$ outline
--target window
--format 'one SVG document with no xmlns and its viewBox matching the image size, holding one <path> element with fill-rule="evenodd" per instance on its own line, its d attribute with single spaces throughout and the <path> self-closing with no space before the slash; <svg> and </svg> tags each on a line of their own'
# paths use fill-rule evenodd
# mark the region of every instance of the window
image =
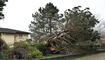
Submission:
<svg viewBox="0 0 105 60">
<path fill-rule="evenodd" d="M 19 37 L 20 40 L 22 38 L 22 34 L 19 34 L 18 38 Z"/>
</svg>

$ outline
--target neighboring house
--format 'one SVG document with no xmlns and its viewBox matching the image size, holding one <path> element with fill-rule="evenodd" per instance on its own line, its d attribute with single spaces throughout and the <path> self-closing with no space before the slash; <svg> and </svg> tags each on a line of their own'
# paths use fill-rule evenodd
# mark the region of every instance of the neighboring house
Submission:
<svg viewBox="0 0 105 60">
<path fill-rule="evenodd" d="M 31 33 L 22 31 L 12 29 L 4 28 L 0 28 L 0 37 L 9 45 L 11 45 L 15 43 L 13 42 L 24 41 L 27 39 L 28 39 L 28 35 Z"/>
</svg>

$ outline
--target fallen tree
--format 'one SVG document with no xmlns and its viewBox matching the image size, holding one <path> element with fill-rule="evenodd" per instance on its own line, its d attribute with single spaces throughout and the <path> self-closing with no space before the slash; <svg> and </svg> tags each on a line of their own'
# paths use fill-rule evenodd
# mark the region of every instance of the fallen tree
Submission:
<svg viewBox="0 0 105 60">
<path fill-rule="evenodd" d="M 52 50 L 55 50 L 54 53 L 58 52 L 62 52 L 68 54 L 75 54 L 76 52 L 76 55 L 79 51 L 79 53 L 82 52 L 83 52 L 83 53 L 87 51 L 91 51 L 95 49 L 93 46 L 95 45 L 95 41 L 99 40 L 100 38 L 100 34 L 96 31 L 93 29 L 97 23 L 99 23 L 98 19 L 96 19 L 94 15 L 89 11 L 89 8 L 86 8 L 82 10 L 79 8 L 82 6 L 77 6 L 79 7 L 74 7 L 71 11 L 70 9 L 66 10 L 64 16 L 65 14 L 65 18 L 62 19 L 65 19 L 65 23 L 66 22 L 64 31 L 63 31 L 56 35 L 51 37 L 47 40 L 47 45 L 51 47 L 51 48 L 55 48 Z"/>
</svg>

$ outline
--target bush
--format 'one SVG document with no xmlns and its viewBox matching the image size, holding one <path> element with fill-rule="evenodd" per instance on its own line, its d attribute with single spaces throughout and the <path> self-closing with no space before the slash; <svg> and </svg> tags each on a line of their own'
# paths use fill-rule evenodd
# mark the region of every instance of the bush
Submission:
<svg viewBox="0 0 105 60">
<path fill-rule="evenodd" d="M 8 59 L 8 56 L 9 50 L 3 50 L 0 54 L 0 59 Z"/>
<path fill-rule="evenodd" d="M 46 47 L 47 45 L 43 43 L 37 43 L 33 45 L 35 46 L 35 47 L 40 50 Z"/>
<path fill-rule="evenodd" d="M 30 58 L 29 59 L 35 58 L 39 58 L 43 57 L 42 51 L 41 53 L 37 48 L 36 50 L 36 48 L 29 45 L 25 42 L 21 41 L 22 42 L 16 42 L 15 41 L 14 46 L 11 50 L 9 54 L 10 59 L 11 58 L 22 59 Z"/>
<path fill-rule="evenodd" d="M 4 50 L 8 50 L 9 48 L 5 41 L 0 38 L 0 52 L 2 52 Z"/>
<path fill-rule="evenodd" d="M 42 55 L 46 55 L 51 54 L 51 52 L 49 48 L 48 48 L 46 44 L 42 43 L 37 43 L 32 46 L 36 48 L 44 54 Z"/>
<path fill-rule="evenodd" d="M 38 49 L 31 47 L 30 46 L 30 51 L 28 55 L 28 58 L 32 58 L 30 59 L 35 58 L 39 58 L 43 57 L 42 51 L 41 53 Z"/>
<path fill-rule="evenodd" d="M 22 59 L 27 58 L 27 56 L 29 52 L 29 48 L 27 44 L 26 43 L 21 41 L 22 42 L 16 42 L 15 41 L 14 46 L 11 50 L 9 54 L 9 58 L 13 58 Z"/>
<path fill-rule="evenodd" d="M 32 43 L 32 39 L 26 39 L 26 43 L 29 45 L 32 45 L 33 41 Z"/>
<path fill-rule="evenodd" d="M 7 58 L 7 56 L 9 48 L 5 41 L 0 38 L 0 59 Z"/>
</svg>

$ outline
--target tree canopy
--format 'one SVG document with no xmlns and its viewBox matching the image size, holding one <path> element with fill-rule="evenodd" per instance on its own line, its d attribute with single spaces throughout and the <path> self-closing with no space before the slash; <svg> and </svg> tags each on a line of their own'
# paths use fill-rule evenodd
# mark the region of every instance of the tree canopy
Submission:
<svg viewBox="0 0 105 60">
<path fill-rule="evenodd" d="M 30 25 L 30 29 L 33 33 L 32 34 L 32 38 L 33 36 L 36 40 L 43 37 L 44 36 L 48 35 L 52 35 L 56 33 L 57 33 L 57 32 L 59 28 L 59 20 L 60 22 L 59 18 L 61 17 L 58 13 L 59 11 L 56 6 L 55 6 L 51 3 L 47 3 L 45 7 L 40 7 L 38 11 L 37 13 L 36 11 L 36 13 L 32 15 L 34 19 L 31 23 Z"/>
<path fill-rule="evenodd" d="M 38 12 L 37 12 L 34 14 L 33 15 L 34 20 L 32 21 L 30 25 L 30 29 L 32 33 L 32 37 L 33 37 L 37 40 L 38 40 L 44 37 L 45 39 L 48 34 L 51 37 L 47 37 L 48 38 L 43 40 L 47 40 L 47 44 L 51 47 L 54 47 L 56 51 L 57 50 L 60 50 L 58 51 L 64 50 L 62 51 L 66 50 L 66 52 L 71 52 L 68 50 L 72 50 L 72 48 L 74 45 L 76 49 L 77 47 L 75 46 L 80 46 L 81 44 L 94 45 L 97 40 L 99 41 L 100 37 L 100 35 L 97 30 L 96 32 L 94 29 L 95 25 L 99 23 L 98 19 L 96 18 L 94 14 L 92 14 L 92 13 L 88 7 L 84 9 L 81 8 L 81 6 L 73 7 L 75 8 L 65 10 L 63 14 L 63 15 L 58 14 L 59 11 L 56 6 L 55 6 L 51 3 L 47 3 L 45 7 L 44 8 L 42 7 L 39 8 Z"/>
<path fill-rule="evenodd" d="M 5 6 L 6 6 L 5 2 L 9 0 L 0 0 L 0 19 L 3 19 L 4 18 L 4 14 L 2 13 L 4 5 Z"/>
<path fill-rule="evenodd" d="M 51 38 L 47 40 L 48 44 L 49 45 L 50 45 L 55 48 L 57 49 L 55 50 L 66 52 L 68 53 L 72 51 L 69 50 L 75 51 L 71 49 L 74 49 L 79 48 L 79 47 L 82 43 L 83 45 L 85 44 L 90 45 L 94 43 L 95 41 L 100 39 L 100 34 L 96 31 L 93 29 L 97 23 L 99 23 L 98 19 L 96 19 L 96 18 L 89 10 L 89 8 L 81 9 L 80 10 L 81 6 L 77 6 L 77 7 L 72 8 L 72 10 L 69 9 L 64 12 L 64 18 L 63 18 L 65 21 L 65 27 L 64 31 L 63 31 L 59 34 L 54 37 Z M 65 50 L 67 51 L 64 51 Z"/>
<path fill-rule="evenodd" d="M 99 23 L 98 19 L 89 11 L 89 8 L 86 8 L 82 10 L 81 9 L 80 10 L 81 6 L 77 6 L 79 7 L 74 7 L 71 11 L 70 9 L 66 10 L 64 16 L 65 14 L 66 26 L 65 24 L 65 29 L 69 30 L 71 35 L 73 36 L 71 37 L 73 37 L 79 41 L 83 41 L 86 40 L 84 41 L 88 40 L 86 41 L 91 40 L 93 41 L 92 35 L 93 37 L 96 32 L 97 31 L 93 31 L 95 30 L 93 29 L 97 23 Z"/>
</svg>

